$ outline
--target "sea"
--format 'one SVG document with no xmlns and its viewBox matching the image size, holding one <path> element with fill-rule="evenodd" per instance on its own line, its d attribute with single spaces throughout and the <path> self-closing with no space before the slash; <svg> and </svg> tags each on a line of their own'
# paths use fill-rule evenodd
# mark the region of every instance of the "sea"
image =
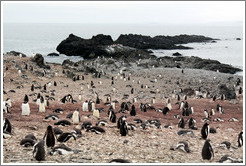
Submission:
<svg viewBox="0 0 246 166">
<path fill-rule="evenodd" d="M 172 25 L 148 24 L 81 24 L 73 23 L 75 24 L 55 23 L 3 23 L 3 53 L 14 51 L 22 52 L 28 56 L 31 56 L 36 53 L 40 53 L 43 55 L 46 62 L 58 63 L 62 63 L 65 59 L 69 59 L 75 62 L 83 59 L 82 57 L 74 56 L 69 57 L 65 55 L 61 55 L 58 57 L 50 57 L 46 55 L 53 52 L 59 53 L 55 50 L 60 42 L 67 38 L 71 33 L 85 39 L 88 39 L 98 34 L 112 35 L 111 36 L 114 41 L 122 34 L 136 34 L 147 35 L 153 37 L 159 35 L 171 36 L 183 34 L 192 35 L 202 35 L 217 39 L 215 43 L 208 42 L 202 43 L 192 43 L 184 44 L 184 46 L 192 47 L 194 49 L 164 50 L 152 50 L 154 55 L 158 57 L 167 56 L 172 56 L 173 53 L 178 52 L 185 56 L 197 56 L 203 58 L 217 60 L 223 63 L 230 64 L 230 65 L 244 69 L 244 36 L 243 25 Z M 237 75 L 243 75 L 243 72 L 238 72 Z M 242 40 L 235 40 L 239 38 Z"/>
</svg>

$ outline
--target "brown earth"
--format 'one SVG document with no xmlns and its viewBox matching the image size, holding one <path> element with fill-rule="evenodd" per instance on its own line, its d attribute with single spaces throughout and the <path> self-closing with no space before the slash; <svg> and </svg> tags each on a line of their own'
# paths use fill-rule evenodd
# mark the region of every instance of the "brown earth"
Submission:
<svg viewBox="0 0 246 166">
<path fill-rule="evenodd" d="M 156 103 L 151 105 L 157 108 L 163 108 L 166 104 L 165 97 L 171 97 L 171 93 L 174 89 L 178 90 L 180 86 L 185 87 L 185 85 L 196 89 L 200 86 L 199 79 L 203 82 L 202 87 L 216 88 L 219 82 L 225 83 L 229 86 L 233 86 L 233 82 L 228 82 L 228 77 L 233 77 L 234 81 L 238 76 L 207 71 L 190 69 L 185 70 L 185 76 L 181 74 L 180 69 L 164 69 L 136 70 L 131 76 L 131 80 L 124 81 L 118 77 L 114 85 L 117 92 L 112 92 L 111 77 L 94 78 L 90 75 L 85 75 L 85 80 L 73 81 L 62 74 L 62 66 L 51 64 L 51 70 L 47 72 L 57 72 L 58 76 L 52 77 L 48 75 L 45 77 L 37 77 L 30 71 L 22 71 L 28 78 L 23 78 L 19 75 L 16 67 L 21 66 L 25 62 L 30 65 L 33 65 L 35 70 L 43 71 L 30 62 L 28 58 L 23 58 L 8 56 L 4 56 L 4 73 L 6 73 L 4 80 L 4 90 L 8 93 L 3 96 L 4 101 L 8 96 L 12 101 L 11 113 L 7 114 L 3 113 L 3 118 L 7 117 L 10 121 L 13 127 L 13 134 L 11 138 L 3 140 L 3 163 L 34 163 L 38 162 L 32 156 L 32 147 L 26 148 L 19 145 L 21 140 L 26 135 L 32 133 L 39 139 L 43 138 L 46 129 L 48 125 L 54 126 L 55 121 L 44 121 L 44 117 L 52 113 L 57 108 L 64 108 L 64 114 L 58 114 L 60 119 L 65 119 L 68 114 L 79 108 L 82 119 L 81 123 L 86 120 L 90 120 L 94 126 L 98 120 L 92 117 L 86 117 L 92 112 L 82 112 L 82 103 L 86 100 L 91 99 L 95 101 L 95 92 L 97 92 L 102 101 L 100 105 L 96 105 L 97 109 L 102 107 L 105 109 L 100 114 L 100 119 L 104 119 L 108 121 L 109 125 L 105 127 L 106 133 L 99 135 L 82 130 L 83 137 L 76 140 L 69 141 L 66 145 L 73 149 L 78 149 L 82 151 L 78 154 L 61 155 L 51 156 L 47 153 L 51 150 L 46 148 L 46 161 L 41 161 L 47 163 L 106 163 L 113 159 L 118 158 L 126 159 L 135 163 L 194 163 L 217 162 L 223 156 L 227 154 L 237 159 L 243 159 L 243 148 L 227 150 L 215 147 L 223 141 L 229 141 L 233 146 L 237 146 L 237 142 L 238 134 L 243 130 L 243 95 L 237 97 L 238 103 L 234 104 L 230 101 L 217 99 L 215 102 L 208 98 L 197 99 L 193 96 L 189 96 L 187 100 L 190 106 L 194 106 L 194 114 L 188 117 L 184 117 L 185 121 L 192 117 L 196 119 L 198 130 L 193 130 L 195 137 L 188 136 L 180 136 L 176 133 L 180 130 L 177 125 L 179 119 L 174 119 L 172 115 L 181 114 L 175 99 L 171 99 L 173 109 L 165 116 L 161 113 L 150 110 L 146 112 L 139 111 L 139 103 L 150 103 L 152 97 L 156 97 Z M 110 94 L 112 99 L 119 101 L 115 110 L 117 119 L 125 113 L 118 113 L 122 101 L 132 101 L 133 97 L 137 97 L 138 101 L 135 104 L 137 113 L 136 117 L 131 117 L 129 113 L 126 113 L 128 123 L 134 123 L 133 118 L 139 118 L 144 121 L 150 119 L 156 119 L 160 120 L 162 129 L 151 128 L 144 130 L 138 127 L 136 131 L 130 131 L 126 137 L 121 137 L 115 123 L 110 123 L 107 113 L 109 106 L 105 106 L 106 99 L 105 94 Z M 40 93 L 43 95 L 47 95 L 51 96 L 50 90 L 56 90 L 55 101 L 50 101 L 50 106 L 46 108 L 46 112 L 42 113 L 38 112 L 38 106 L 32 101 L 36 96 L 29 97 L 29 102 L 31 110 L 30 116 L 21 116 L 21 111 L 20 107 L 25 94 L 31 94 L 31 83 L 35 80 L 42 86 L 48 82 L 52 82 L 52 86 L 47 89 L 48 93 Z M 215 153 L 215 158 L 211 161 L 202 160 L 201 152 L 204 142 L 201 138 L 200 132 L 204 122 L 200 121 L 204 116 L 203 109 L 216 109 L 217 102 L 224 107 L 225 113 L 220 115 L 217 111 L 211 119 L 221 117 L 225 122 L 219 122 L 209 121 L 210 127 L 214 127 L 218 133 L 208 135 Z M 181 151 L 171 151 L 170 146 L 176 146 L 179 141 L 187 141 L 191 149 L 191 153 L 185 153 Z M 63 96 L 71 93 L 77 102 L 73 104 L 69 103 L 62 104 L 60 100 Z M 94 81 L 96 88 L 88 89 L 87 86 L 92 79 Z M 75 126 L 73 125 L 68 127 L 59 127 L 64 131 L 71 131 Z M 131 88 L 125 86 L 130 85 L 137 89 L 132 96 L 130 93 Z M 240 122 L 228 122 L 231 117 L 237 118 Z M 156 91 L 157 87 L 161 92 L 154 94 L 150 94 L 150 90 Z M 157 84 L 150 82 L 153 78 L 158 78 Z M 140 88 L 141 84 L 147 85 L 150 87 L 146 89 Z M 167 124 L 171 124 L 173 129 L 163 128 Z M 128 99 L 122 99 L 124 94 L 130 94 Z M 177 78 L 181 81 L 180 85 L 174 84 Z M 78 100 L 78 94 L 82 94 L 82 101 Z M 53 81 L 58 83 L 57 87 L 53 87 Z M 17 93 L 8 92 L 13 88 Z M 186 83 L 192 80 L 192 84 L 188 86 Z M 39 88 L 34 90 L 36 93 L 40 92 Z M 8 71 L 5 70 L 5 66 L 9 67 Z M 102 81 L 102 85 L 98 84 L 98 81 Z M 23 86 L 19 90 L 16 86 Z M 219 78 L 213 82 L 214 77 Z M 140 80 L 140 84 L 137 84 L 137 80 Z M 188 129 L 187 123 L 184 129 Z M 68 88 L 63 86 L 68 84 Z M 162 77 L 158 77 L 161 73 Z"/>
</svg>

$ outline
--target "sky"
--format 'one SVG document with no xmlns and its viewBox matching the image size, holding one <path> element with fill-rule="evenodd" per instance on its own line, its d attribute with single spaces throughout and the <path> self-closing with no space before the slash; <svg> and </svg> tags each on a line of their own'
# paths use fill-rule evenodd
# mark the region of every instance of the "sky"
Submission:
<svg viewBox="0 0 246 166">
<path fill-rule="evenodd" d="M 79 1 L 67 2 L 69 1 L 37 2 L 33 1 L 29 2 L 1 2 L 1 5 L 3 14 L 2 17 L 3 23 L 82 23 L 86 23 L 129 24 L 174 24 L 185 24 L 189 25 L 196 24 L 204 24 L 237 23 L 242 24 L 245 19 L 245 1 L 172 1 L 117 1 Z"/>
</svg>

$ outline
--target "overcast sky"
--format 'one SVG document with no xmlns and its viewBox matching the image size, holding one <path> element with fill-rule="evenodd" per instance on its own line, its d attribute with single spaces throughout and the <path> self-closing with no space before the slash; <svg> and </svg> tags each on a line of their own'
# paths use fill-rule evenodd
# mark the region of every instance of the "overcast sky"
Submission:
<svg viewBox="0 0 246 166">
<path fill-rule="evenodd" d="M 130 23 L 128 24 L 139 23 L 164 24 L 206 24 L 210 23 L 217 24 L 227 22 L 233 22 L 242 23 L 245 19 L 245 2 L 243 1 L 230 2 L 226 1 L 219 1 L 215 2 L 211 1 L 197 2 L 192 1 L 188 2 L 183 1 L 179 2 L 154 1 L 141 1 L 137 2 L 123 1 L 118 2 L 116 1 L 101 2 L 97 1 L 89 2 L 76 1 L 72 2 L 63 2 L 58 2 L 2 2 L 3 19 L 3 23 L 9 22 L 32 23 L 32 22 L 39 23 Z"/>
</svg>

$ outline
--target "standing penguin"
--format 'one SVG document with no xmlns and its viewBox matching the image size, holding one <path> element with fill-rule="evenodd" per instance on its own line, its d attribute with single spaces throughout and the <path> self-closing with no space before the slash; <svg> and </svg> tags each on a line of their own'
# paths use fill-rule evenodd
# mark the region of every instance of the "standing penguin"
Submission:
<svg viewBox="0 0 246 166">
<path fill-rule="evenodd" d="M 32 83 L 31 90 L 32 91 L 34 91 L 34 85 Z"/>
<path fill-rule="evenodd" d="M 114 109 L 110 109 L 109 112 L 109 118 L 112 123 L 116 123 L 116 115 L 113 110 Z"/>
<path fill-rule="evenodd" d="M 73 114 L 72 117 L 72 121 L 74 125 L 78 125 L 80 121 L 80 118 L 79 111 L 80 110 L 76 109 Z"/>
<path fill-rule="evenodd" d="M 133 104 L 130 112 L 131 117 L 132 116 L 136 116 L 136 112 L 135 107 Z"/>
<path fill-rule="evenodd" d="M 88 111 L 88 101 L 87 100 L 83 103 L 82 108 L 83 111 Z"/>
<path fill-rule="evenodd" d="M 120 129 L 121 125 L 122 125 L 124 120 L 126 120 L 127 117 L 124 115 L 120 117 L 117 122 L 117 128 Z"/>
<path fill-rule="evenodd" d="M 21 108 L 22 112 L 22 115 L 26 115 L 29 116 L 30 114 L 30 107 L 28 101 L 28 97 L 29 96 L 25 95 L 24 99 L 24 103 L 23 101 Z"/>
<path fill-rule="evenodd" d="M 202 138 L 206 140 L 208 137 L 210 131 L 209 124 L 207 123 L 205 123 L 202 128 L 201 131 Z"/>
<path fill-rule="evenodd" d="M 55 80 L 54 82 L 54 86 L 57 86 L 57 84 Z"/>
<path fill-rule="evenodd" d="M 40 97 L 39 111 L 40 112 L 45 112 L 45 104 L 46 106 L 43 96 Z"/>
<path fill-rule="evenodd" d="M 33 148 L 33 157 L 38 161 L 46 160 L 45 159 L 45 151 L 44 144 L 44 140 L 41 140 L 41 141 L 35 144 Z"/>
<path fill-rule="evenodd" d="M 93 116 L 97 118 L 100 118 L 99 110 L 98 109 L 94 109 L 93 112 Z"/>
<path fill-rule="evenodd" d="M 178 127 L 180 128 L 184 128 L 185 126 L 185 122 L 183 117 L 181 117 L 178 123 Z"/>
<path fill-rule="evenodd" d="M 55 134 L 53 129 L 52 126 L 49 125 L 47 128 L 47 129 L 43 138 L 43 140 L 44 140 L 47 147 L 54 147 L 56 140 Z"/>
<path fill-rule="evenodd" d="M 11 134 L 12 126 L 9 120 L 7 119 L 9 118 L 5 118 L 4 121 L 3 131 L 5 131 Z"/>
<path fill-rule="evenodd" d="M 98 95 L 97 94 L 96 103 L 96 104 L 100 104 L 100 100 Z"/>
<path fill-rule="evenodd" d="M 126 136 L 128 133 L 128 131 L 126 119 L 123 119 L 122 123 L 120 127 L 120 132 L 121 136 Z"/>
<path fill-rule="evenodd" d="M 134 92 L 134 88 L 131 89 L 131 94 L 135 93 Z"/>
<path fill-rule="evenodd" d="M 241 131 L 238 136 L 238 147 L 242 147 L 243 145 L 243 131 Z"/>
<path fill-rule="evenodd" d="M 214 156 L 213 148 L 212 147 L 210 143 L 210 142 L 209 138 L 208 140 L 206 140 L 202 149 L 202 159 L 205 160 L 211 160 Z"/>
</svg>

